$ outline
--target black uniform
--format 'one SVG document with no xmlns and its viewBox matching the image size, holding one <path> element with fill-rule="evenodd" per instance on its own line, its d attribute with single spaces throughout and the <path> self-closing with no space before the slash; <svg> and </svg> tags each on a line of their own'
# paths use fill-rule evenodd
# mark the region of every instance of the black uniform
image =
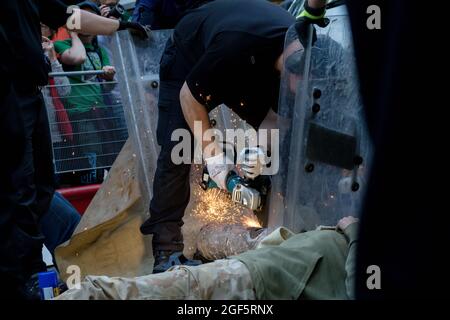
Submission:
<svg viewBox="0 0 450 320">
<path fill-rule="evenodd" d="M 170 141 L 173 130 L 180 128 L 189 128 L 185 120 L 180 106 L 179 95 L 182 85 L 186 81 L 195 98 L 210 111 L 222 103 L 226 104 L 242 118 L 254 127 L 258 127 L 266 115 L 270 108 L 277 109 L 280 77 L 275 68 L 276 60 L 283 51 L 285 34 L 290 25 L 295 22 L 293 17 L 283 9 L 264 0 L 217 0 L 189 12 L 176 26 L 172 42 L 168 44 L 162 58 L 160 73 L 161 83 L 159 101 L 159 116 L 157 132 L 158 142 L 162 148 L 159 157 L 154 182 L 154 194 L 150 207 L 151 217 L 140 229 L 145 234 L 154 234 L 153 243 L 155 250 L 182 250 L 181 228 L 184 211 L 189 201 L 189 179 L 190 165 L 175 165 L 171 160 L 171 150 L 178 142 Z"/>
<path fill-rule="evenodd" d="M 56 0 L 7 0 L 2 2 L 2 10 L 0 10 L 0 77 L 1 81 L 0 98 L 0 137 L 3 154 L 0 169 L 0 276 L 6 288 L 0 291 L 10 297 L 23 297 L 22 287 L 31 274 L 45 269 L 41 255 L 43 238 L 37 225 L 38 218 L 47 211 L 54 192 L 53 164 L 48 119 L 39 87 L 47 84 L 49 66 L 42 50 L 40 26 L 40 21 L 55 29 L 65 24 L 69 15 L 64 4 Z"/>
</svg>

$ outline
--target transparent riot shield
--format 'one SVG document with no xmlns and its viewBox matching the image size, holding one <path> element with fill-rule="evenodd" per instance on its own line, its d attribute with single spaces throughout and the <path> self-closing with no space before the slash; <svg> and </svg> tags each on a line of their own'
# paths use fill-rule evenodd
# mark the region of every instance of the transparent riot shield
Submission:
<svg viewBox="0 0 450 320">
<path fill-rule="evenodd" d="M 55 255 L 61 271 L 78 265 L 81 276 L 92 275 L 122 276 L 133 277 L 153 273 L 152 237 L 140 234 L 139 227 L 148 217 L 149 202 L 152 194 L 152 181 L 156 167 L 158 148 L 156 140 L 157 107 L 159 84 L 159 63 L 166 42 L 172 31 L 162 31 L 154 32 L 152 38 L 144 41 L 134 38 L 125 30 L 111 38 L 109 49 L 113 52 L 112 60 L 117 70 L 116 81 L 119 88 L 130 139 L 120 152 L 100 189 L 92 200 L 70 240 L 58 248 Z M 71 274 L 62 272 L 61 277 L 66 280 Z"/>
<path fill-rule="evenodd" d="M 372 148 L 364 120 L 362 101 L 360 97 L 348 17 L 344 15 L 329 15 L 330 23 L 326 28 L 317 28 L 317 40 L 313 46 L 306 46 L 306 51 L 299 41 L 294 26 L 290 28 L 286 36 L 284 66 L 282 75 L 279 106 L 280 150 L 280 170 L 273 178 L 269 212 L 269 227 L 285 226 L 296 232 L 313 229 L 319 225 L 335 225 L 339 218 L 350 215 L 357 216 L 362 202 L 369 172 Z M 312 41 L 312 28 L 309 41 Z"/>
<path fill-rule="evenodd" d="M 172 35 L 172 30 L 153 32 L 151 39 L 143 41 L 135 38 L 126 32 L 119 33 L 115 37 L 112 51 L 116 62 L 120 88 L 130 137 L 141 168 L 138 178 L 143 189 L 144 204 L 147 209 L 153 194 L 153 182 L 159 150 L 156 138 L 156 131 L 158 115 L 159 71 L 160 60 L 168 38 Z M 256 224 L 251 211 L 233 204 L 229 195 L 218 190 L 204 191 L 200 186 L 202 166 L 192 166 L 191 183 L 191 197 L 190 202 L 185 212 L 183 231 L 185 246 L 185 255 L 191 257 L 195 252 L 197 234 L 203 225 L 213 221 L 221 221 L 225 223 L 243 221 L 251 225 Z M 215 128 L 223 132 L 227 129 L 236 128 L 245 128 L 245 123 L 227 107 L 222 106 L 212 111 L 210 116 Z M 197 163 L 201 163 L 203 159 L 197 159 Z"/>
<path fill-rule="evenodd" d="M 142 167 L 142 183 L 150 200 L 152 193 L 152 185 L 159 148 L 156 138 L 157 116 L 158 112 L 159 72 L 160 60 L 167 41 L 174 30 L 153 31 L 150 39 L 144 40 L 132 36 L 127 32 L 121 32 L 116 34 L 113 42 L 112 49 L 118 75 L 120 90 L 123 102 L 129 135 L 132 141 L 134 149 Z"/>
</svg>

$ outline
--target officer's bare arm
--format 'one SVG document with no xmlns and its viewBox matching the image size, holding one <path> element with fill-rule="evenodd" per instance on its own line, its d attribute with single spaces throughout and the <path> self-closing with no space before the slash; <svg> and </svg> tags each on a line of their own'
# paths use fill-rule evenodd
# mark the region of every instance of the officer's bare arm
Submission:
<svg viewBox="0 0 450 320">
<path fill-rule="evenodd" d="M 204 140 L 203 134 L 207 130 L 211 128 L 209 116 L 206 107 L 198 102 L 194 97 L 191 92 L 186 82 L 185 82 L 180 92 L 180 101 L 184 117 L 191 130 L 195 137 L 196 141 L 202 141 L 202 148 L 203 152 L 209 152 L 208 149 L 213 154 L 204 154 L 204 159 L 215 155 L 213 148 L 205 148 L 212 142 L 208 139 Z M 202 132 L 194 132 L 194 121 L 200 121 L 202 125 Z"/>
<path fill-rule="evenodd" d="M 72 14 L 67 21 L 67 28 L 71 31 L 79 32 L 84 34 L 97 35 L 111 35 L 118 30 L 120 25 L 118 20 L 110 19 L 94 14 L 84 10 L 74 8 Z"/>
</svg>

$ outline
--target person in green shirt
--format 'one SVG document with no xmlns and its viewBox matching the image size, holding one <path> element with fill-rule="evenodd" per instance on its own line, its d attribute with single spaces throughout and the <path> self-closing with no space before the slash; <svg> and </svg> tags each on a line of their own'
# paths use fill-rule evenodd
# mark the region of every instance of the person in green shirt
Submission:
<svg viewBox="0 0 450 320">
<path fill-rule="evenodd" d="M 108 163 L 111 145 L 105 142 L 115 140 L 108 136 L 115 133 L 109 130 L 114 128 L 114 124 L 110 122 L 112 112 L 111 107 L 104 98 L 112 91 L 115 86 L 113 82 L 116 71 L 111 64 L 107 51 L 99 45 L 96 36 L 70 32 L 71 39 L 54 42 L 55 51 L 59 54 L 65 71 L 104 71 L 101 75 L 90 74 L 78 76 L 70 76 L 71 94 L 64 99 L 64 104 L 73 128 L 73 148 L 69 149 L 66 158 L 84 162 L 82 166 L 86 169 L 100 167 L 105 167 Z M 77 5 L 83 10 L 100 15 L 100 10 L 96 4 L 90 1 L 86 1 Z"/>
<path fill-rule="evenodd" d="M 55 48 L 57 53 L 61 55 L 61 61 L 64 63 L 66 71 L 90 71 L 101 70 L 105 71 L 105 75 L 99 76 L 95 75 L 77 76 L 70 77 L 70 82 L 72 85 L 72 96 L 66 100 L 68 105 L 67 110 L 70 114 L 81 113 L 90 111 L 93 107 L 98 106 L 103 104 L 103 90 L 110 91 L 111 85 L 101 85 L 99 80 L 104 79 L 108 81 L 114 80 L 115 68 L 110 65 L 110 60 L 104 48 L 96 46 L 95 42 L 89 42 L 91 39 L 86 40 L 86 36 L 79 36 L 85 50 L 85 57 L 70 63 L 69 56 L 73 52 L 71 50 L 74 46 L 74 38 L 78 37 L 76 33 L 71 33 L 72 39 L 55 42 Z M 87 38 L 92 38 L 90 35 Z M 69 52 L 69 55 L 64 54 Z M 83 63 L 78 63 L 84 61 Z"/>
<path fill-rule="evenodd" d="M 72 85 L 72 95 L 67 101 L 68 104 L 67 109 L 70 114 L 88 112 L 94 107 L 103 104 L 103 92 L 112 90 L 112 86 L 99 84 L 103 80 L 110 81 L 114 80 L 115 68 L 110 65 L 110 60 L 107 51 L 98 45 L 97 36 L 79 34 L 70 32 L 71 39 L 54 42 L 55 49 L 60 56 L 66 71 L 98 71 L 102 70 L 106 73 L 100 76 L 92 75 L 70 77 L 70 81 Z M 100 12 L 97 6 L 93 2 L 86 1 L 78 5 L 81 9 L 99 14 Z"/>
<path fill-rule="evenodd" d="M 218 299 L 255 299 L 259 300 L 274 299 L 354 299 L 353 288 L 358 225 L 358 219 L 350 216 L 341 219 L 335 228 L 327 228 L 295 234 L 284 228 L 279 228 L 263 239 L 256 249 L 247 251 L 238 255 L 197 266 L 176 266 L 163 273 L 155 274 L 134 278 L 95 276 L 89 276 L 75 288 L 70 289 L 57 298 L 61 300 L 70 299 Z"/>
</svg>

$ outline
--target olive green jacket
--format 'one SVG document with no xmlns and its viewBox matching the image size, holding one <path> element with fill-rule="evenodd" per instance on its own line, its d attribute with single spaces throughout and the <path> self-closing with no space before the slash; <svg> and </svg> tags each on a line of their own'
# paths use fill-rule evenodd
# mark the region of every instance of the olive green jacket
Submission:
<svg viewBox="0 0 450 320">
<path fill-rule="evenodd" d="M 353 289 L 357 230 L 358 224 L 354 223 L 347 227 L 344 233 L 331 230 L 319 230 L 302 233 L 296 235 L 284 228 L 278 229 L 273 233 L 281 235 L 282 241 L 274 241 L 276 236 L 271 235 L 261 243 L 260 248 L 246 252 L 232 258 L 237 259 L 244 263 L 250 271 L 255 288 L 257 299 L 353 299 Z"/>
</svg>

